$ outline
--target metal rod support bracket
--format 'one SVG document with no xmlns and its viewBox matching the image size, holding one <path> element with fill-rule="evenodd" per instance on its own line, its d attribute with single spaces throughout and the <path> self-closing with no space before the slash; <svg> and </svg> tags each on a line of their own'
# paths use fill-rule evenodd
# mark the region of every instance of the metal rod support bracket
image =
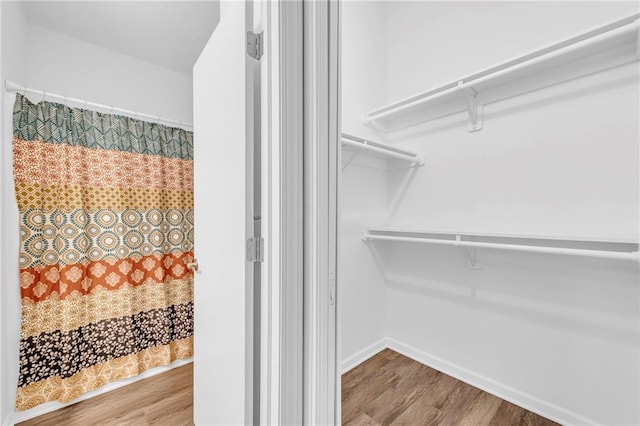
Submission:
<svg viewBox="0 0 640 426">
<path fill-rule="evenodd" d="M 467 268 L 477 270 L 482 269 L 482 265 L 479 261 L 478 256 L 477 249 L 472 247 L 465 247 L 465 251 L 466 263 Z"/>
<path fill-rule="evenodd" d="M 467 128 L 469 132 L 473 132 L 481 130 L 483 125 L 482 121 L 483 109 L 482 105 L 478 104 L 477 99 L 478 93 L 472 88 L 463 86 L 463 82 L 461 79 L 458 83 L 458 87 L 462 92 L 469 116 L 469 120 Z"/>
<path fill-rule="evenodd" d="M 466 262 L 466 266 L 470 269 L 482 269 L 482 265 L 479 263 L 477 249 L 474 247 L 470 247 L 462 245 L 462 236 L 456 234 L 455 245 L 464 249 L 465 253 Z"/>
</svg>

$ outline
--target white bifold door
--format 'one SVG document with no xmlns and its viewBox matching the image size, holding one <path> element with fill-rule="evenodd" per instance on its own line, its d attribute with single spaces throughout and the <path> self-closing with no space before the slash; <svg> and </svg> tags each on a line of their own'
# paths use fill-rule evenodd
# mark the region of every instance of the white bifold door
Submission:
<svg viewBox="0 0 640 426">
<path fill-rule="evenodd" d="M 259 315 L 258 305 L 260 272 L 259 264 L 251 260 L 247 241 L 260 233 L 259 183 L 259 142 L 254 136 L 259 134 L 259 98 L 259 70 L 260 62 L 247 54 L 247 31 L 253 29 L 252 3 L 224 0 L 221 4 L 220 22 L 194 67 L 194 138 L 195 200 L 195 252 L 199 269 L 195 276 L 194 420 L 197 425 L 228 425 L 251 424 L 260 421 L 254 413 L 259 413 L 258 383 Z"/>
</svg>

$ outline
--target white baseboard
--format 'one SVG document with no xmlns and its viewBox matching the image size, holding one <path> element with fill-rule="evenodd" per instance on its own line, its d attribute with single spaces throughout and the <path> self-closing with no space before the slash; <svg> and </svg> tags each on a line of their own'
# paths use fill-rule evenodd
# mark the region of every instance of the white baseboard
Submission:
<svg viewBox="0 0 640 426">
<path fill-rule="evenodd" d="M 385 338 L 379 340 L 350 356 L 342 361 L 341 370 L 343 374 L 370 358 L 379 352 L 387 348 L 387 343 Z"/>
<path fill-rule="evenodd" d="M 391 338 L 386 338 L 386 344 L 388 348 L 421 363 L 444 373 L 523 408 L 564 425 L 595 425 L 599 423 L 577 413 L 536 397 L 507 385 L 425 352 Z"/>
<path fill-rule="evenodd" d="M 89 392 L 74 400 L 68 403 L 51 402 L 42 404 L 29 410 L 18 412 L 14 412 L 12 417 L 10 418 L 9 425 L 14 425 L 17 423 L 25 421 L 76 403 L 105 393 L 144 379 L 166 372 L 170 370 L 193 362 L 193 358 L 177 360 L 166 366 L 160 366 L 146 371 L 136 376 L 108 384 L 96 390 Z"/>
</svg>

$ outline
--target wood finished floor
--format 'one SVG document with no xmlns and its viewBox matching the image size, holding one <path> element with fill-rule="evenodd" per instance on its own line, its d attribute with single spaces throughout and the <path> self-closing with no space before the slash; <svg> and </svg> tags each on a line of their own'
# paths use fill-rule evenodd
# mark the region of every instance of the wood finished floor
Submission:
<svg viewBox="0 0 640 426">
<path fill-rule="evenodd" d="M 386 349 L 346 373 L 342 377 L 342 424 L 350 426 L 361 425 L 365 426 L 408 425 L 414 426 L 425 425 L 487 425 L 504 426 L 527 425 L 536 426 L 556 425 L 558 424 L 512 404 L 388 349 Z"/>
<path fill-rule="evenodd" d="M 342 376 L 342 423 L 349 426 L 362 425 L 370 426 L 403 425 L 484 425 L 507 426 L 525 425 L 538 426 L 557 425 L 555 423 L 419 363 L 390 350 L 386 349 Z M 174 426 L 193 425 L 193 370 L 192 363 L 154 376 L 44 415 L 18 424 L 17 426 L 86 426 L 90 425 L 113 426 L 138 426 L 159 425 Z"/>
<path fill-rule="evenodd" d="M 91 425 L 110 426 L 145 426 L 149 425 L 176 426 L 193 425 L 193 364 L 190 363 L 169 371 L 128 385 L 95 397 L 15 425 L 18 426 L 87 426 Z"/>
</svg>

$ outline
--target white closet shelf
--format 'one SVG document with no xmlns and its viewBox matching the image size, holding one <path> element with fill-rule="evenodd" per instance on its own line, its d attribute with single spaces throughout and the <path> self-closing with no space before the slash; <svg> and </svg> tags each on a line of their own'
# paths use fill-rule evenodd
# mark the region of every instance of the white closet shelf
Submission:
<svg viewBox="0 0 640 426">
<path fill-rule="evenodd" d="M 614 259 L 629 260 L 640 262 L 639 245 L 638 238 L 617 236 L 608 237 L 595 235 L 567 236 L 524 235 L 512 234 L 441 231 L 405 228 L 378 227 L 367 229 L 363 236 L 363 241 L 392 241 L 457 246 L 471 249 L 482 248 L 555 254 Z"/>
<path fill-rule="evenodd" d="M 541 89 L 623 65 L 638 61 L 640 53 L 639 33 L 640 25 L 638 21 L 640 14 L 633 14 L 570 37 L 487 68 L 416 95 L 369 112 L 364 117 L 365 123 L 379 130 L 386 132 L 398 130 L 453 114 L 467 111 L 469 115 L 468 131 L 476 131 L 482 129 L 482 106 L 532 91 Z"/>
<path fill-rule="evenodd" d="M 370 154 L 388 159 L 396 159 L 405 161 L 420 166 L 424 165 L 423 159 L 416 153 L 412 151 L 399 148 L 379 142 L 375 142 L 343 133 L 341 139 L 343 148 L 345 148 L 354 152 L 365 152 Z"/>
</svg>

